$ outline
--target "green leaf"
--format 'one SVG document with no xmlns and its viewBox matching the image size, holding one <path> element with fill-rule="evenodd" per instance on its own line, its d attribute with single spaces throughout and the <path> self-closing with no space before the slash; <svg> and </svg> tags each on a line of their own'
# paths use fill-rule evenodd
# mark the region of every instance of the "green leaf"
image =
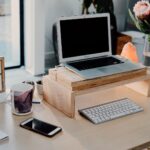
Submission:
<svg viewBox="0 0 150 150">
<path fill-rule="evenodd" d="M 145 24 L 150 28 L 150 23 L 146 20 L 144 20 Z"/>
<path fill-rule="evenodd" d="M 132 13 L 130 9 L 128 9 L 129 13 L 130 16 L 135 25 L 136 25 L 137 21 Z"/>
<path fill-rule="evenodd" d="M 137 28 L 141 31 L 143 30 L 140 24 L 138 23 L 140 22 L 136 22 L 135 24 Z"/>
</svg>

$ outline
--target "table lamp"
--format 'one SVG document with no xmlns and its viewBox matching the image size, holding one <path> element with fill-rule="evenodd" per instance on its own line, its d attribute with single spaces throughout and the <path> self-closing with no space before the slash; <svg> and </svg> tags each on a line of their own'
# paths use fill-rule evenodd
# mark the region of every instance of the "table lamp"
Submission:
<svg viewBox="0 0 150 150">
<path fill-rule="evenodd" d="M 130 42 L 129 42 L 125 44 L 122 50 L 121 55 L 122 56 L 132 61 L 133 62 L 138 62 L 139 60 L 138 59 L 136 47 Z"/>
</svg>

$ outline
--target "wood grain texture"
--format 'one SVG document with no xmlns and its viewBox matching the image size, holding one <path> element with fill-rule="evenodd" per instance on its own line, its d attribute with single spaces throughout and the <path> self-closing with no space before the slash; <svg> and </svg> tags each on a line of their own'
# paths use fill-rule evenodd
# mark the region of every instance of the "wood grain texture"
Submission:
<svg viewBox="0 0 150 150">
<path fill-rule="evenodd" d="M 4 57 L 0 57 L 0 59 L 1 71 L 0 70 L 1 74 L 1 84 L 0 82 L 1 86 L 0 92 L 4 92 L 6 90 L 5 81 L 5 66 Z"/>
<path fill-rule="evenodd" d="M 118 33 L 117 40 L 117 45 L 116 52 L 119 56 L 120 55 L 124 46 L 127 42 L 131 42 L 132 41 L 132 37 L 131 36 L 120 33 Z"/>
<path fill-rule="evenodd" d="M 76 74 L 63 67 L 59 67 L 61 68 L 54 69 L 50 69 L 49 71 L 49 75 L 43 77 L 44 97 L 45 100 L 56 108 L 70 117 L 75 117 L 76 103 L 76 98 L 77 96 L 95 92 L 104 90 L 118 86 L 138 81 L 150 79 L 150 75 L 146 68 L 139 70 L 123 73 L 105 77 L 101 78 L 97 78 L 90 80 L 85 80 Z M 149 85 L 146 89 L 148 94 Z"/>
<path fill-rule="evenodd" d="M 53 80 L 50 79 L 49 76 L 44 76 L 43 79 L 43 85 L 44 99 L 50 104 L 67 115 L 67 116 L 72 117 L 74 117 L 75 111 L 75 100 L 74 93 L 57 82 Z"/>
<path fill-rule="evenodd" d="M 11 114 L 11 108 L 9 103 L 0 103 L 0 129 L 9 135 L 9 140 L 3 141 L 0 145 L 0 150 L 127 150 L 139 146 L 143 143 L 147 143 L 150 139 L 150 102 L 149 98 L 131 90 L 123 86 L 118 86 L 118 87 L 105 90 L 104 91 L 85 95 L 77 97 L 77 102 L 80 107 L 83 108 L 90 104 L 90 105 L 94 105 L 94 101 L 100 104 L 121 98 L 128 97 L 139 105 L 144 108 L 144 111 L 124 117 L 120 118 L 100 124 L 96 125 L 93 124 L 78 114 L 77 115 L 76 119 L 71 119 L 44 101 L 40 104 L 33 104 L 33 113 L 29 115 L 25 116 L 16 116 Z M 58 126 L 62 127 L 62 132 L 51 138 L 46 137 L 27 130 L 20 127 L 19 124 L 23 121 L 29 118 L 29 117 L 33 117 Z"/>
<path fill-rule="evenodd" d="M 148 97 L 150 97 L 150 78 L 149 80 L 141 81 L 128 84 L 126 86 L 131 89 L 144 95 Z"/>
<path fill-rule="evenodd" d="M 49 76 L 56 80 L 57 80 L 58 83 L 62 84 L 68 88 L 74 91 L 78 91 L 87 89 L 103 85 L 114 83 L 120 81 L 131 79 L 145 75 L 147 71 L 147 69 L 145 68 L 138 70 L 122 73 L 112 75 L 98 78 L 95 78 L 90 80 L 86 80 L 81 77 L 73 72 L 63 67 L 60 67 L 55 70 L 53 69 L 51 70 L 50 68 L 49 72 Z"/>
</svg>

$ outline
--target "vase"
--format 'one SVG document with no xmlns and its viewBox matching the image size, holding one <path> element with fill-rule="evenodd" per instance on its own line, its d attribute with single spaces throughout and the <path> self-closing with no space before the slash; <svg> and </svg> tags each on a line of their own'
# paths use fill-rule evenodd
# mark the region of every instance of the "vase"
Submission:
<svg viewBox="0 0 150 150">
<path fill-rule="evenodd" d="M 150 67 L 150 34 L 146 34 L 145 39 L 144 48 L 143 52 L 144 58 L 144 65 Z"/>
</svg>

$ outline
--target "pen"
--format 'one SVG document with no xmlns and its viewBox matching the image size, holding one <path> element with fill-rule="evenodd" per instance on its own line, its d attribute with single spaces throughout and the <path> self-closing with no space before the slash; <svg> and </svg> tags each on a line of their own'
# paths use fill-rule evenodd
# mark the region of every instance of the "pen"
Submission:
<svg viewBox="0 0 150 150">
<path fill-rule="evenodd" d="M 33 99 L 32 102 L 34 104 L 40 104 L 41 103 L 41 99 Z"/>
<path fill-rule="evenodd" d="M 33 104 L 40 104 L 41 102 L 36 101 L 32 101 Z"/>
</svg>

